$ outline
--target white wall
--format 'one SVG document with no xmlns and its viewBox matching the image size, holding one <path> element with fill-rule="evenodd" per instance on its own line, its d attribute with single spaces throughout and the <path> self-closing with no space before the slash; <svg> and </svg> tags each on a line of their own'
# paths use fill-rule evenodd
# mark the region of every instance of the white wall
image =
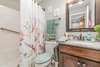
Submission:
<svg viewBox="0 0 100 67">
<path fill-rule="evenodd" d="M 20 19 L 19 14 L 19 12 L 13 9 L 0 5 L 0 27 L 8 28 L 9 29 L 17 31 L 20 31 L 20 22 L 19 17 Z"/>
<path fill-rule="evenodd" d="M 59 23 L 58 30 L 57 34 L 59 37 L 63 35 L 66 30 L 66 29 L 65 25 L 66 27 L 65 22 L 66 22 L 65 17 L 65 13 L 66 15 L 65 11 L 66 5 L 65 4 L 65 0 L 43 0 L 40 4 L 41 6 L 47 10 L 49 7 L 52 7 L 53 10 L 57 9 L 61 10 L 59 12 L 59 17 L 63 18 L 62 19 Z M 46 11 L 46 16 L 47 20 L 49 18 L 51 18 L 50 14 L 48 15 Z"/>
<path fill-rule="evenodd" d="M 18 46 L 19 40 L 19 35 L 12 33 L 4 31 L 1 31 L 0 29 L 0 67 L 18 67 L 16 66 L 19 60 L 18 58 L 19 58 Z M 20 31 L 20 18 L 19 20 L 20 16 L 19 18 L 19 12 L 13 9 L 5 7 L 5 6 L 0 5 L 0 27 L 2 27 L 13 30 L 18 31 Z"/>
</svg>

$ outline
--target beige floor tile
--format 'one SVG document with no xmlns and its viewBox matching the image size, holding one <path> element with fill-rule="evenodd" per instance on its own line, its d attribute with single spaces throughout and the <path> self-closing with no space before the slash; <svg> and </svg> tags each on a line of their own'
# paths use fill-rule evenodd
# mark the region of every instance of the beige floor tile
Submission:
<svg viewBox="0 0 100 67">
<path fill-rule="evenodd" d="M 17 65 L 19 62 L 19 57 L 18 44 L 18 35 L 10 33 L 0 31 L 0 67 L 17 67 Z"/>
</svg>

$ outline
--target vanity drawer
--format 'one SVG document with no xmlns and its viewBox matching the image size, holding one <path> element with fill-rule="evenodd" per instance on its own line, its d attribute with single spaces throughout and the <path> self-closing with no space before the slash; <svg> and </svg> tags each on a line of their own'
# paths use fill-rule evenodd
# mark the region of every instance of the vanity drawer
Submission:
<svg viewBox="0 0 100 67">
<path fill-rule="evenodd" d="M 62 57 L 60 57 L 60 61 L 59 65 L 61 65 L 58 67 L 100 67 L 100 63 L 95 62 L 84 59 L 76 57 L 70 55 L 64 54 L 63 53 L 59 55 Z"/>
<path fill-rule="evenodd" d="M 89 59 L 97 62 L 100 62 L 100 51 L 93 50 L 84 48 L 76 47 L 71 46 L 67 45 L 63 45 L 59 46 L 59 52 L 64 53 L 78 57 Z"/>
</svg>

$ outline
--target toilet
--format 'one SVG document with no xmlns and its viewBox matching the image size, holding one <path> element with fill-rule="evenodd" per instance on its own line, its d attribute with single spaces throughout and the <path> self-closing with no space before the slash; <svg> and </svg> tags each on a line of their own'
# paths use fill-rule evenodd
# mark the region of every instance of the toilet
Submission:
<svg viewBox="0 0 100 67">
<path fill-rule="evenodd" d="M 57 45 L 58 44 L 54 41 L 45 41 L 46 52 L 42 54 L 37 56 L 34 60 L 34 62 L 33 60 L 34 66 L 31 67 L 55 67 L 55 63 L 51 61 L 53 61 L 53 56 L 54 52 L 53 51 L 54 49 Z"/>
<path fill-rule="evenodd" d="M 53 51 L 56 46 L 58 45 L 56 41 L 45 41 L 46 52 L 51 52 L 55 53 Z"/>
</svg>

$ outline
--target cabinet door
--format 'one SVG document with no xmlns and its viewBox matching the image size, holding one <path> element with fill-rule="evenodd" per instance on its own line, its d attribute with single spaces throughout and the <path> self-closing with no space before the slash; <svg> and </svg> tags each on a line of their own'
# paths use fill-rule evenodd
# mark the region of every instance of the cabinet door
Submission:
<svg viewBox="0 0 100 67">
<path fill-rule="evenodd" d="M 63 67 L 63 64 L 64 60 L 63 62 L 64 58 L 64 55 L 60 53 L 59 54 L 59 62 L 58 67 Z"/>
<path fill-rule="evenodd" d="M 87 60 L 81 59 L 80 62 L 80 67 L 100 67 L 100 63 L 95 63 L 97 62 Z"/>
<path fill-rule="evenodd" d="M 63 55 L 63 67 L 78 67 L 79 62 L 78 64 L 77 59 L 76 57 L 69 56 L 71 55 Z"/>
</svg>

